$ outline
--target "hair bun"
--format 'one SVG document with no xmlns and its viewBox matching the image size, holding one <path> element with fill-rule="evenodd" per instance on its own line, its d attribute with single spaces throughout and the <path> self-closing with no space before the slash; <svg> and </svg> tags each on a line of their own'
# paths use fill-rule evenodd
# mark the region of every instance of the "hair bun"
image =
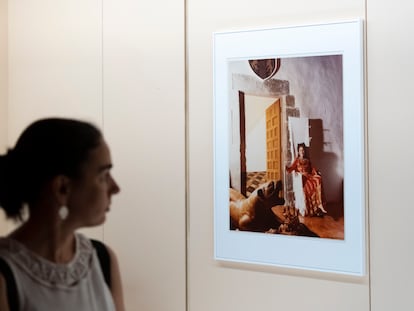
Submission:
<svg viewBox="0 0 414 311">
<path fill-rule="evenodd" d="M 6 154 L 0 156 L 0 207 L 4 209 L 7 215 L 12 217 L 20 215 L 21 206 L 21 202 L 22 203 L 17 194 L 14 185 L 17 182 L 16 177 L 16 154 L 13 149 L 9 149 Z"/>
<path fill-rule="evenodd" d="M 5 155 L 0 155 L 0 178 L 7 179 L 9 175 L 8 176 L 8 172 L 12 171 L 15 163 L 15 151 L 12 149 L 8 149 L 7 153 L 3 154 Z"/>
</svg>

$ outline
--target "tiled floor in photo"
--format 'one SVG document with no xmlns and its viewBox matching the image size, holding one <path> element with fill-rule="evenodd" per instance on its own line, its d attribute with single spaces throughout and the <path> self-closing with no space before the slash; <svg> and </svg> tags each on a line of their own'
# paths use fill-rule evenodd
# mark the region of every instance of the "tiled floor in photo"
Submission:
<svg viewBox="0 0 414 311">
<path fill-rule="evenodd" d="M 261 184 L 266 182 L 266 172 L 264 171 L 260 171 L 262 172 L 247 172 L 246 191 L 247 196 L 248 196 Z"/>
</svg>

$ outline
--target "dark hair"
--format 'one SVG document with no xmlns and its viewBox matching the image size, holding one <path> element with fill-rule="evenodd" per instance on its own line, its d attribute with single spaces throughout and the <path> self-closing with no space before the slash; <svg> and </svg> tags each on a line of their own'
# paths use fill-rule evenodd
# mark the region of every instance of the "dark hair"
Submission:
<svg viewBox="0 0 414 311">
<path fill-rule="evenodd" d="M 49 118 L 36 121 L 27 127 L 20 136 L 14 148 L 9 150 L 6 155 L 0 156 L 0 204 L 9 218 L 21 219 L 23 203 L 33 203 L 38 197 L 46 183 L 56 176 L 62 174 L 72 178 L 80 177 L 82 164 L 87 160 L 90 151 L 99 145 L 102 137 L 101 133 L 96 127 L 89 123 L 81 121 L 61 118 Z"/>
<path fill-rule="evenodd" d="M 305 143 L 299 143 L 297 146 L 297 150 L 299 153 L 299 149 L 302 147 L 304 151 L 304 158 L 309 158 L 308 153 L 307 147 L 306 147 Z"/>
</svg>

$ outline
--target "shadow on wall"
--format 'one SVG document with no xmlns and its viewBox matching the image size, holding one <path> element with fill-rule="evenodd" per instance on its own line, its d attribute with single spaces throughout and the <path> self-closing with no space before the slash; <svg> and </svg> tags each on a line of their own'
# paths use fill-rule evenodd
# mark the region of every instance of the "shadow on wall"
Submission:
<svg viewBox="0 0 414 311">
<path fill-rule="evenodd" d="M 333 216 L 343 216 L 344 212 L 343 199 L 343 172 L 341 176 L 338 171 L 338 167 L 343 167 L 343 165 L 339 165 L 339 158 L 337 154 L 330 152 L 324 152 L 324 144 L 329 143 L 324 141 L 323 120 L 321 119 L 310 119 L 309 122 L 310 127 L 309 134 L 312 139 L 310 144 L 309 155 L 313 166 L 321 172 L 325 196 L 330 214 Z"/>
</svg>

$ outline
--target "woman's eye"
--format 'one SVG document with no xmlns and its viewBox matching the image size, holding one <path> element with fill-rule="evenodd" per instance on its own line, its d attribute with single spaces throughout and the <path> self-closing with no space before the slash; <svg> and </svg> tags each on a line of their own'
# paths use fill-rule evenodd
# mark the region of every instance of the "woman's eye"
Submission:
<svg viewBox="0 0 414 311">
<path fill-rule="evenodd" d="M 108 182 L 110 179 L 110 173 L 108 172 L 103 174 L 100 176 L 100 181 L 104 182 Z"/>
</svg>

